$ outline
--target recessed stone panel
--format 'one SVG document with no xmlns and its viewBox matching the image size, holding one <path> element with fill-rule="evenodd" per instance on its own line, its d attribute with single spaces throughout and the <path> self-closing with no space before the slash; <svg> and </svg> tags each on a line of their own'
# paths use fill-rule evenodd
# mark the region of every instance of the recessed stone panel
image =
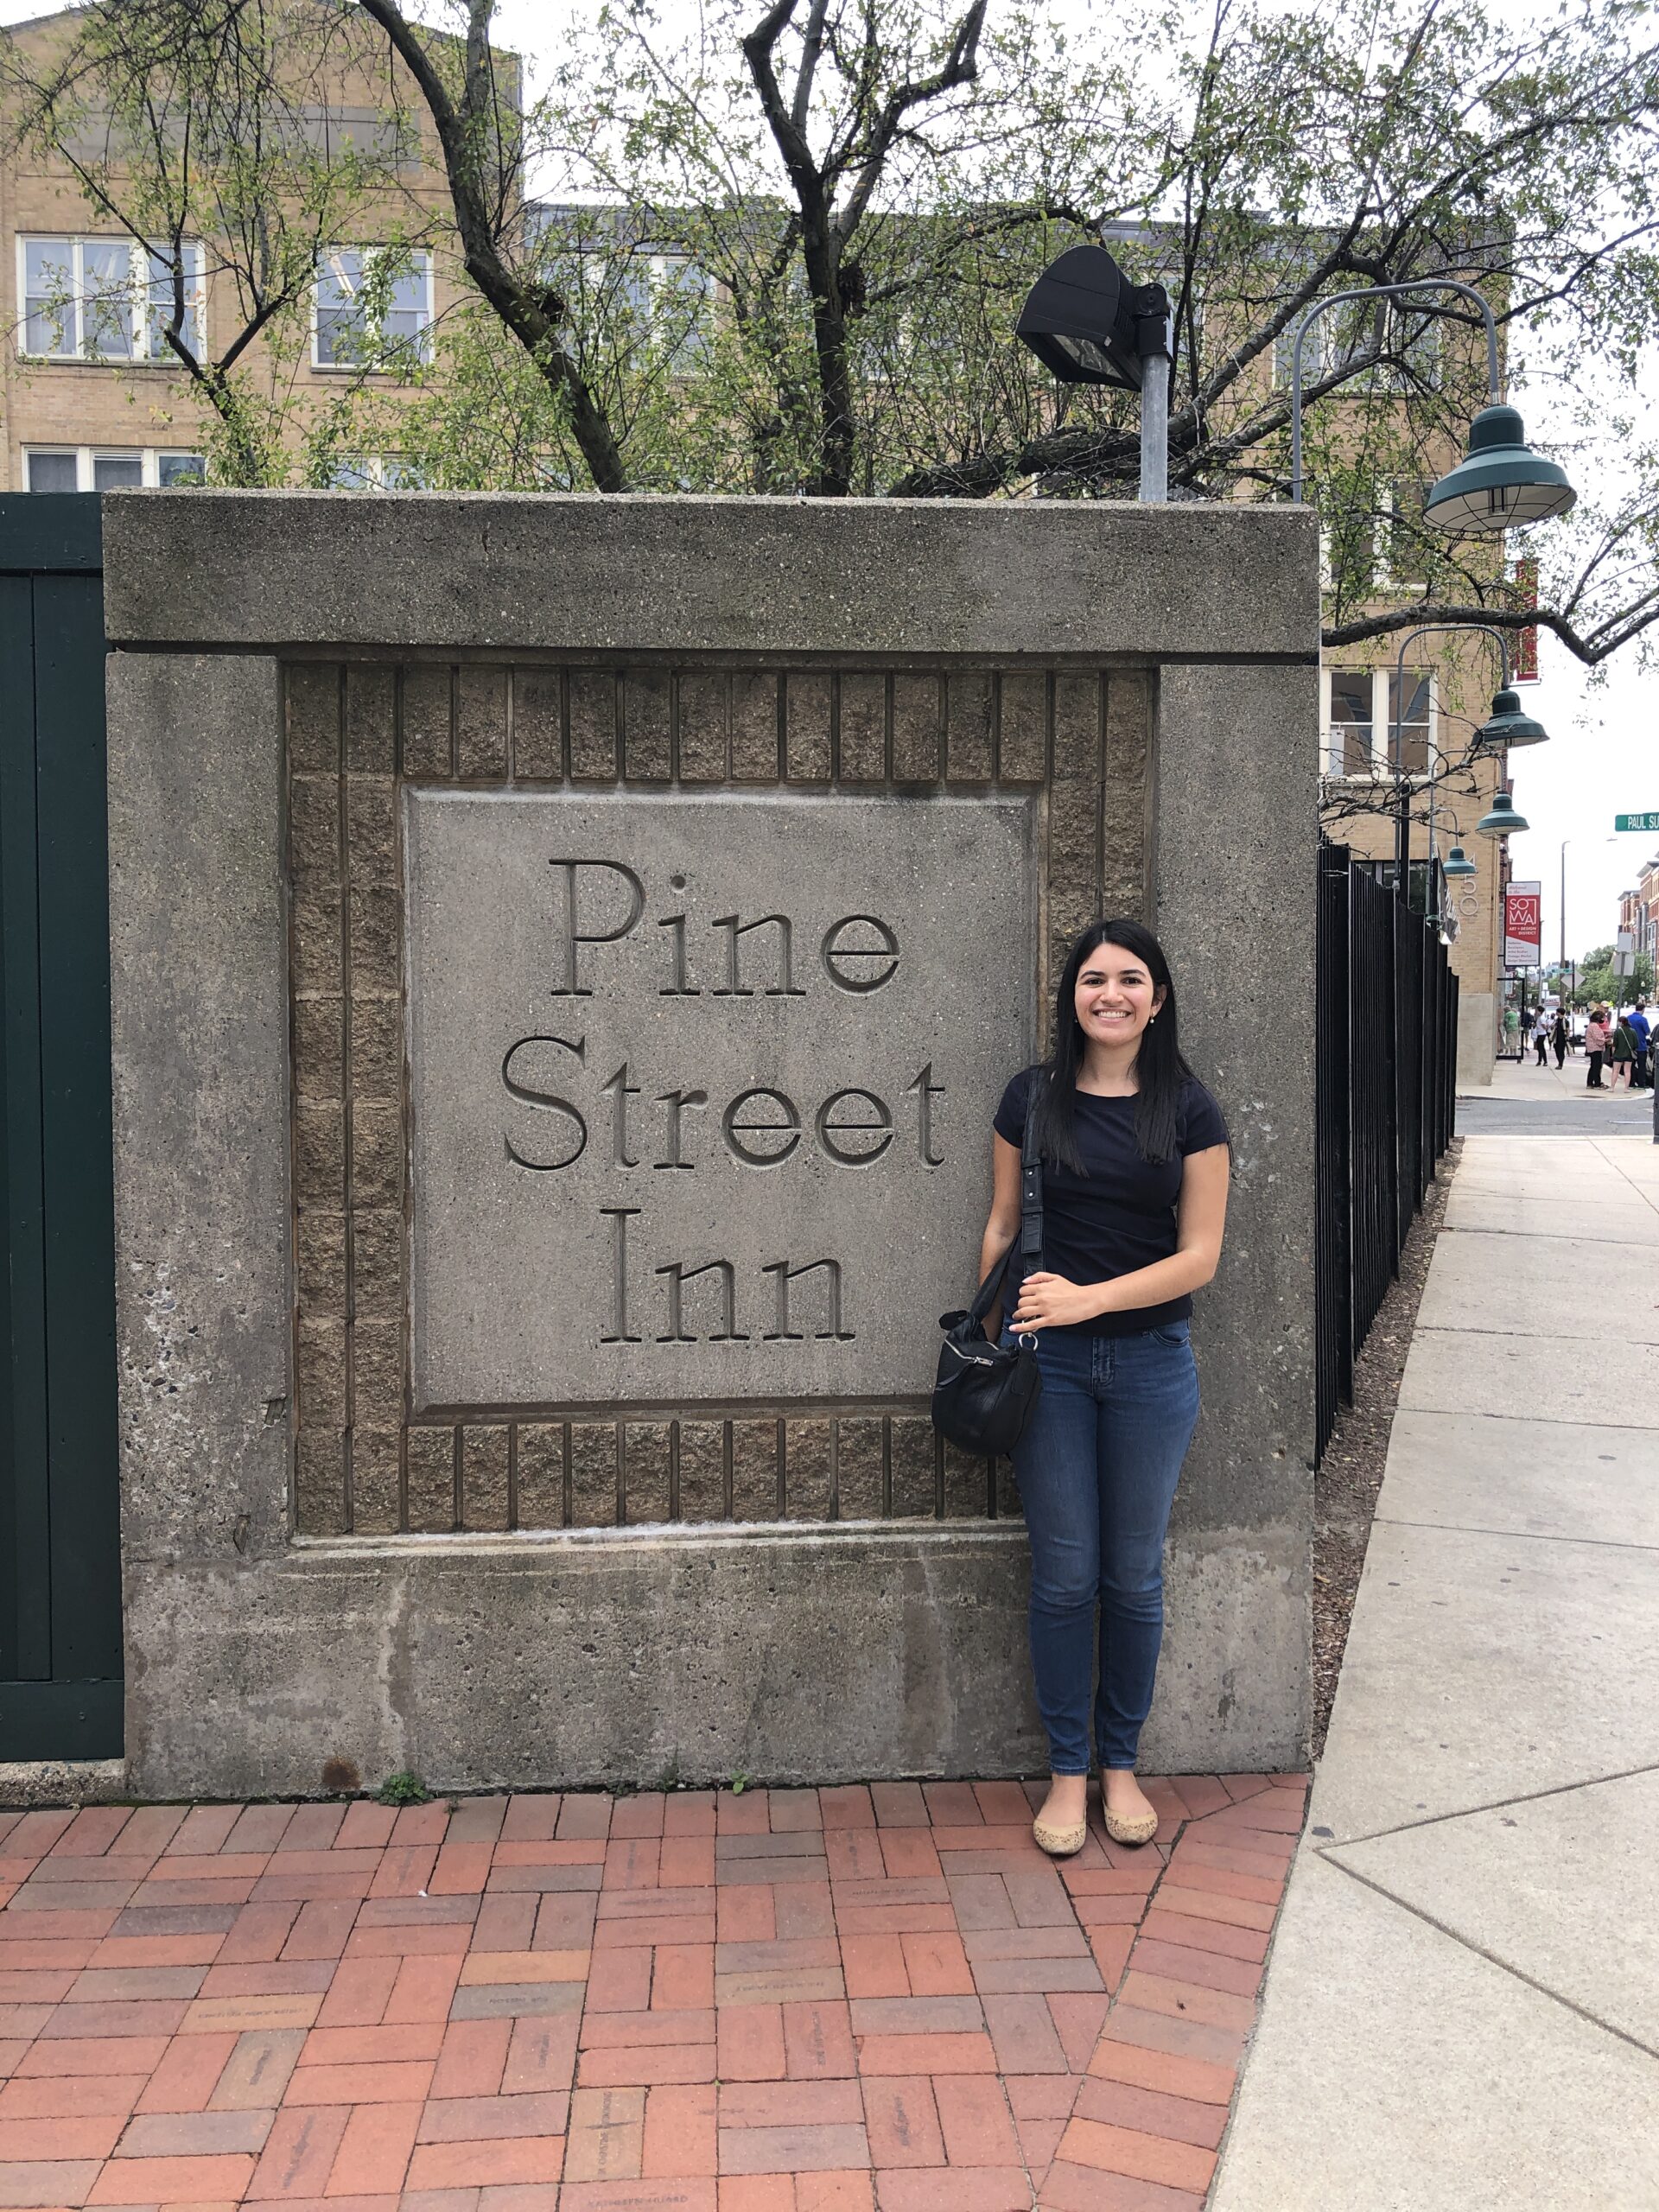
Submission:
<svg viewBox="0 0 1659 2212">
<path fill-rule="evenodd" d="M 1002 1084 L 1028 1058 L 1036 958 L 1032 812 L 1026 799 L 478 791 L 425 787 L 404 792 L 412 1186 L 412 1389 L 416 1411 L 522 1412 L 918 1400 L 931 1383 L 941 1311 L 969 1295 L 988 1192 L 988 1122 Z"/>
</svg>

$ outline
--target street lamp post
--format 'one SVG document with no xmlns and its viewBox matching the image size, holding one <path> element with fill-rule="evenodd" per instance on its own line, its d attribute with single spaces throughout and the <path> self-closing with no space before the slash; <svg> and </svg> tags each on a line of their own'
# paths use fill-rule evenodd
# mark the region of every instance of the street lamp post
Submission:
<svg viewBox="0 0 1659 2212">
<path fill-rule="evenodd" d="M 1423 635 L 1461 632 L 1480 632 L 1496 639 L 1500 653 L 1500 687 L 1492 702 L 1493 713 L 1475 734 L 1474 747 L 1491 750 L 1546 741 L 1548 734 L 1541 724 L 1523 713 L 1518 695 L 1510 688 L 1507 637 L 1493 625 L 1469 621 L 1421 625 L 1404 635 L 1396 657 L 1390 725 L 1395 786 L 1395 880 L 1402 896 L 1408 896 L 1410 817 L 1410 779 L 1404 771 L 1402 752 L 1404 664 L 1407 649 Z M 1428 856 L 1431 876 L 1435 858 L 1434 785 L 1432 763 L 1429 769 Z"/>
<path fill-rule="evenodd" d="M 1292 502 L 1300 504 L 1303 493 L 1302 351 L 1307 331 L 1325 312 L 1344 302 L 1433 291 L 1452 291 L 1474 303 L 1483 320 L 1486 341 L 1488 403 L 1471 422 L 1465 458 L 1430 488 L 1423 507 L 1427 520 L 1452 533 L 1488 535 L 1566 512 L 1578 496 L 1560 467 L 1527 448 L 1520 414 L 1502 401 L 1497 321 L 1489 302 L 1475 287 L 1448 276 L 1362 288 L 1328 296 L 1313 302 L 1296 326 L 1292 354 Z"/>
<path fill-rule="evenodd" d="M 1564 976 L 1567 968 L 1566 889 L 1566 872 L 1565 859 L 1566 852 L 1572 839 L 1561 839 L 1560 852 L 1560 964 Z"/>
</svg>

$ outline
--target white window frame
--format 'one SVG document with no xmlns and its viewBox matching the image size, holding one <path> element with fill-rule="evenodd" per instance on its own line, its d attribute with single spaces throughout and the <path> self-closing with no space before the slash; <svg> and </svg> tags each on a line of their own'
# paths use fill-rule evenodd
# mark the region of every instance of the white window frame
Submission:
<svg viewBox="0 0 1659 2212">
<path fill-rule="evenodd" d="M 403 254 L 404 249 L 340 241 L 320 251 L 311 288 L 310 367 L 321 376 L 400 373 L 400 363 L 381 367 L 369 360 L 325 361 L 319 359 L 320 300 L 317 276 L 332 256 L 344 252 L 363 255 L 365 264 L 379 255 Z M 431 359 L 430 336 L 435 321 L 434 256 L 429 249 L 415 249 L 408 256 L 412 269 L 419 265 L 423 279 L 425 319 L 419 334 L 419 359 L 423 365 Z"/>
<path fill-rule="evenodd" d="M 1366 671 L 1326 666 L 1320 671 L 1320 772 L 1326 782 L 1356 784 L 1395 779 L 1389 757 L 1392 731 L 1389 710 L 1389 684 L 1396 671 L 1392 664 L 1370 671 L 1372 709 L 1370 772 L 1356 776 L 1348 772 L 1340 762 L 1344 739 L 1338 735 L 1349 727 L 1332 723 L 1332 677 L 1337 674 L 1352 677 Z M 1427 783 L 1437 772 L 1441 756 L 1439 745 L 1439 671 L 1428 669 L 1429 700 L 1427 742 L 1428 768 L 1427 773 L 1408 779 L 1414 786 Z"/>
<path fill-rule="evenodd" d="M 1402 512 L 1412 524 L 1421 521 L 1421 507 L 1402 506 L 1402 480 L 1390 480 L 1384 489 L 1375 568 L 1378 578 L 1386 578 L 1389 590 L 1395 593 L 1423 588 L 1423 578 L 1407 575 L 1395 569 L 1394 555 L 1397 540 L 1395 536 Z M 1418 488 L 1408 482 L 1408 489 Z"/>
<path fill-rule="evenodd" d="M 1338 309 L 1323 314 L 1311 327 L 1302 345 L 1302 372 L 1304 390 L 1339 365 L 1342 359 L 1343 313 Z M 1307 308 L 1281 334 L 1273 345 L 1272 389 L 1288 392 L 1292 384 L 1295 329 Z M 1434 319 L 1421 335 L 1430 358 L 1422 365 L 1425 382 L 1437 385 L 1444 360 L 1445 334 L 1443 323 Z M 1415 312 L 1408 301 L 1395 298 L 1382 302 L 1389 343 L 1393 341 L 1401 325 Z M 1382 375 L 1379 396 L 1397 396 L 1414 387 L 1389 363 L 1378 363 L 1370 373 Z M 1352 397 L 1368 396 L 1344 385 L 1333 396 Z M 1363 310 L 1359 302 L 1349 303 L 1357 318 Z"/>
<path fill-rule="evenodd" d="M 159 367 L 181 372 L 183 366 L 168 347 L 149 353 L 149 253 L 162 251 L 161 247 L 145 247 L 124 233 L 31 232 L 16 233 L 15 251 L 17 313 L 17 351 L 20 358 L 40 365 L 122 369 Z M 85 350 L 82 307 L 86 294 L 84 249 L 89 245 L 123 244 L 129 249 L 135 349 L 130 354 L 116 355 Z M 70 248 L 75 347 L 73 351 L 37 354 L 28 350 L 28 251 L 30 245 L 64 243 Z M 204 246 L 198 241 L 185 241 L 182 252 L 194 263 L 194 298 L 190 301 L 198 359 L 206 358 L 207 338 L 207 310 Z"/>
<path fill-rule="evenodd" d="M 363 482 L 350 485 L 338 484 L 326 488 L 359 493 L 372 493 L 423 488 L 404 476 L 410 466 L 406 456 L 399 454 L 350 454 L 338 456 L 336 467 L 353 468 L 363 477 Z"/>
<path fill-rule="evenodd" d="M 76 490 L 87 493 L 94 489 L 93 464 L 96 458 L 139 459 L 143 488 L 161 488 L 160 467 L 162 458 L 187 454 L 206 461 L 194 448 L 139 448 L 113 443 L 73 446 L 64 442 L 43 440 L 27 442 L 22 449 L 22 489 L 28 490 L 29 464 L 32 455 L 73 455 L 76 461 Z"/>
</svg>

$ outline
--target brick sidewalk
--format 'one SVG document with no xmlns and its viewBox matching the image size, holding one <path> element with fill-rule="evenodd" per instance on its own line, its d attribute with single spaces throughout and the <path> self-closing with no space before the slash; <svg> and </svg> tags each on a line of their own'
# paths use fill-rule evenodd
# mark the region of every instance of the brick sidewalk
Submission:
<svg viewBox="0 0 1659 2212">
<path fill-rule="evenodd" d="M 1007 1782 L 635 1796 L 545 1795 L 388 1810 L 369 1802 L 0 1814 L 0 2207 L 315 2206 L 321 2212 L 1180 2212 L 1204 2203 L 1303 1805 L 1303 1777 L 1250 1776 L 1148 1784 L 1165 1816 L 1154 1845 L 1130 1853 L 1092 1834 L 1083 1854 L 1056 1871 L 1030 1840 L 1030 1789 Z"/>
</svg>

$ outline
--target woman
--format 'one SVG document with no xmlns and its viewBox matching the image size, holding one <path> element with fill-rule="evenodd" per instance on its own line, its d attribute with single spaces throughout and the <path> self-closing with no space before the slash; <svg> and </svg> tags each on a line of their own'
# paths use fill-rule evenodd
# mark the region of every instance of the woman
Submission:
<svg viewBox="0 0 1659 2212">
<path fill-rule="evenodd" d="M 1561 1070 L 1570 1045 L 1570 1031 L 1565 1010 L 1558 1007 L 1552 1027 L 1552 1040 L 1557 1070 Z"/>
<path fill-rule="evenodd" d="M 1604 1009 L 1599 1007 L 1592 1009 L 1586 1026 L 1585 1040 L 1587 1065 L 1586 1089 L 1603 1089 L 1602 1073 L 1604 1058 L 1608 1041 L 1608 1030 Z"/>
<path fill-rule="evenodd" d="M 1547 1067 L 1547 1054 L 1551 1028 L 1551 1018 L 1547 1008 L 1541 1007 L 1534 1026 L 1533 1039 L 1535 1052 L 1535 1065 L 1540 1067 Z"/>
<path fill-rule="evenodd" d="M 1636 1033 L 1626 1015 L 1621 1014 L 1613 1033 L 1611 1043 L 1612 1074 L 1611 1090 L 1618 1090 L 1622 1077 L 1626 1089 L 1631 1088 L 1633 1070 L 1637 1050 Z"/>
<path fill-rule="evenodd" d="M 1221 1251 L 1230 1173 L 1228 1135 L 1218 1106 L 1180 1057 L 1174 993 L 1165 957 L 1154 937 L 1133 918 L 1094 924 L 1073 944 L 1058 988 L 1052 1058 L 1010 1082 L 995 1116 L 993 1202 L 981 1253 L 981 1281 L 1001 1262 L 1020 1227 L 1020 1147 L 1028 1105 L 1039 1118 L 1044 1208 L 1043 1265 L 1019 1282 L 1008 1333 L 1033 1338 L 1043 1388 L 1014 1459 L 1033 1552 L 1030 1634 L 1038 1702 L 1050 1744 L 1051 1788 L 1033 1833 L 1046 1853 L 1069 1857 L 1084 1844 L 1097 1609 L 1099 1682 L 1093 1719 L 1108 1834 L 1126 1845 L 1151 1840 L 1158 1815 L 1135 1778 L 1139 1734 L 1151 1703 L 1162 1626 L 1162 1553 L 1171 1504 L 1199 1405 L 1188 1331 L 1192 1293 L 1211 1281 Z"/>
</svg>

